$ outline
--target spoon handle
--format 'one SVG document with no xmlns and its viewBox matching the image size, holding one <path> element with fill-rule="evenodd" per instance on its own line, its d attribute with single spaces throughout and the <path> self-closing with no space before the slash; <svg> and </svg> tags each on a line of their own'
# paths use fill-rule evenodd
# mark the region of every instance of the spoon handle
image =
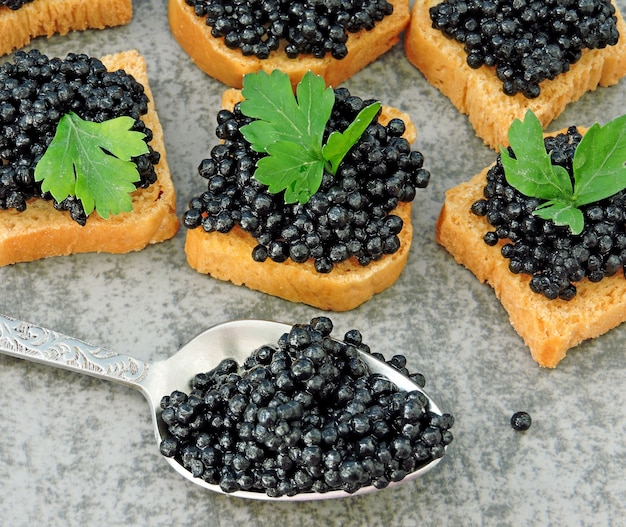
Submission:
<svg viewBox="0 0 626 527">
<path fill-rule="evenodd" d="M 0 314 L 0 352 L 11 356 L 116 382 L 137 388 L 148 372 L 150 363 L 125 355 L 121 355 L 101 347 L 93 346 L 75 338 L 41 327 Z"/>
</svg>

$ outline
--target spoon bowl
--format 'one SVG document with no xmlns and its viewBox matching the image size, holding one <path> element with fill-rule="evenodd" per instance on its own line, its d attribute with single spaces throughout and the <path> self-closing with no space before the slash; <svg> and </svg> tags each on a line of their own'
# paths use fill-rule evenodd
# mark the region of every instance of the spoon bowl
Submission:
<svg viewBox="0 0 626 527">
<path fill-rule="evenodd" d="M 142 392 L 149 403 L 157 445 L 161 442 L 166 433 L 165 425 L 160 418 L 160 399 L 175 390 L 186 390 L 195 374 L 213 369 L 224 359 L 231 358 L 242 364 L 252 351 L 263 345 L 275 344 L 283 333 L 288 332 L 292 326 L 282 323 L 260 320 L 240 320 L 219 324 L 198 335 L 167 360 L 151 363 L 89 344 L 77 339 L 25 322 L 14 319 L 0 314 L 0 353 L 96 377 L 132 387 Z M 224 492 L 219 485 L 211 484 L 194 476 L 174 459 L 163 456 L 173 469 L 187 479 L 211 491 L 243 498 L 273 501 L 306 501 L 339 498 L 362 494 L 378 490 L 375 486 L 363 487 L 352 494 L 341 490 L 320 493 L 312 492 L 300 493 L 293 496 L 269 497 L 265 493 L 249 491 Z M 367 363 L 372 372 L 383 374 L 402 390 L 409 391 L 419 390 L 428 398 L 430 411 L 441 415 L 441 411 L 431 398 L 414 382 L 389 365 L 366 353 L 359 352 L 363 361 Z M 439 463 L 439 458 L 431 461 L 398 482 L 391 482 L 389 486 L 405 483 L 423 475 Z"/>
</svg>

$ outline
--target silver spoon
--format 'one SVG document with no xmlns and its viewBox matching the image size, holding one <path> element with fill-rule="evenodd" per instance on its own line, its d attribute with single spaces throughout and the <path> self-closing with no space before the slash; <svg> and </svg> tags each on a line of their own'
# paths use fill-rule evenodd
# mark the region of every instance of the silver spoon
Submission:
<svg viewBox="0 0 626 527">
<path fill-rule="evenodd" d="M 282 334 L 290 330 L 291 326 L 282 323 L 258 320 L 239 320 L 216 325 L 197 336 L 167 360 L 150 364 L 142 360 L 88 344 L 80 340 L 25 322 L 14 319 L 0 314 L 0 352 L 11 356 L 92 376 L 126 385 L 141 391 L 147 399 L 151 412 L 157 444 L 161 442 L 166 427 L 159 418 L 161 398 L 175 390 L 187 390 L 191 379 L 195 374 L 213 369 L 225 358 L 233 358 L 240 364 L 257 348 L 266 344 L 275 344 Z M 378 490 L 373 486 L 367 486 L 352 494 L 340 490 L 323 493 L 301 493 L 291 497 L 269 497 L 263 492 L 237 491 L 226 495 L 260 500 L 303 501 L 328 499 L 352 496 Z M 384 374 L 401 389 L 408 391 L 418 390 L 423 392 L 419 386 L 390 366 L 365 353 L 361 353 L 361 357 L 369 366 L 372 372 Z M 195 477 L 173 458 L 163 458 L 180 474 L 194 483 L 215 492 L 226 494 L 219 486 Z M 435 459 L 398 482 L 391 482 L 390 486 L 409 481 L 421 476 L 437 465 L 440 459 Z M 441 411 L 426 393 L 432 411 L 441 415 Z"/>
</svg>

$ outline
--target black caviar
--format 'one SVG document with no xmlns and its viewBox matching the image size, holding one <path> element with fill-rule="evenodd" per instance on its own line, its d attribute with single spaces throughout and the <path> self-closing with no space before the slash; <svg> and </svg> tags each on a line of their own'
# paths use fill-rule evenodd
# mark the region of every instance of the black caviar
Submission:
<svg viewBox="0 0 626 527">
<path fill-rule="evenodd" d="M 284 44 L 283 49 L 287 57 L 296 58 L 301 54 L 309 54 L 321 59 L 329 52 L 335 59 L 342 59 L 349 53 L 346 44 L 350 33 L 373 29 L 376 23 L 393 12 L 393 5 L 386 0 L 304 0 L 296 2 L 289 0 L 186 0 L 188 5 L 192 6 L 197 16 L 204 17 L 214 38 L 223 38 L 226 46 L 233 49 L 240 49 L 243 55 L 253 55 L 263 60 Z"/>
<path fill-rule="evenodd" d="M 208 180 L 207 191 L 189 201 L 189 210 L 183 215 L 183 224 L 188 228 L 200 227 L 209 232 L 227 233 L 237 224 L 259 242 L 252 254 L 253 260 L 262 261 L 268 258 L 280 262 L 290 259 L 299 264 L 313 258 L 318 273 L 330 272 L 334 265 L 353 257 L 363 266 L 388 254 L 394 254 L 400 247 L 399 235 L 404 223 L 399 216 L 390 213 L 399 203 L 413 201 L 417 188 L 427 187 L 430 175 L 423 167 L 423 155 L 417 151 L 412 151 L 407 140 L 401 137 L 405 130 L 404 121 L 393 118 L 385 127 L 375 120 L 343 160 L 335 177 L 326 171 L 320 188 L 306 204 L 285 205 L 283 193 L 273 194 L 253 177 L 257 162 L 262 154 L 254 152 L 238 130 L 251 121 L 240 112 L 238 104 L 233 111 L 221 110 L 218 114 L 217 136 L 224 141 L 212 149 L 210 158 L 203 160 L 198 169 L 200 175 Z M 344 131 L 361 109 L 372 102 L 351 95 L 346 88 L 335 89 L 335 104 L 325 132 L 325 139 L 333 130 Z"/>
<path fill-rule="evenodd" d="M 356 329 L 349 331 L 342 342 L 331 338 L 333 323 L 328 317 L 316 317 L 309 324 L 295 325 L 272 346 L 263 346 L 254 351 L 241 367 L 233 359 L 225 359 L 212 371 L 196 375 L 192 381 L 190 394 L 177 390 L 161 399 L 161 418 L 170 433 L 161 441 L 160 450 L 163 455 L 174 458 L 195 476 L 228 492 L 243 490 L 264 493 L 273 497 L 309 492 L 340 490 L 352 493 L 365 486 L 383 488 L 441 456 L 452 439 L 453 415 L 431 412 L 428 400 L 421 391 L 402 392 L 385 376 L 371 373 L 357 351 L 371 352 Z M 388 363 L 407 375 L 405 356 L 395 355 Z M 423 375 L 415 374 L 413 378 L 423 386 Z"/>
<path fill-rule="evenodd" d="M 503 84 L 503 91 L 508 95 L 521 93 L 528 98 L 536 98 L 540 93 L 540 83 L 546 79 L 553 79 L 558 75 L 569 70 L 571 64 L 579 61 L 583 49 L 603 48 L 617 43 L 619 35 L 616 25 L 615 8 L 610 0 L 447 0 L 429 9 L 433 27 L 440 30 L 449 38 L 453 38 L 463 45 L 467 55 L 467 64 L 474 69 L 484 65 L 495 67 L 496 76 Z"/>
<path fill-rule="evenodd" d="M 623 271 L 626 263 L 626 191 L 622 191 L 604 200 L 581 207 L 585 222 L 583 232 L 573 236 L 568 226 L 557 226 L 550 220 L 544 220 L 532 214 L 541 200 L 526 197 L 507 183 L 499 155 L 496 164 L 487 172 L 487 181 L 484 191 L 485 198 L 477 201 L 471 207 L 472 212 L 485 218 L 496 229 L 485 233 L 484 240 L 488 245 L 496 245 L 502 240 L 501 254 L 510 260 L 509 268 L 512 272 L 532 275 L 529 285 L 534 292 L 542 294 L 551 299 L 559 298 L 569 300 L 576 295 L 576 282 L 585 279 L 595 282 Z M 567 132 L 544 140 L 546 151 L 551 154 L 552 163 L 566 168 L 572 177 L 572 163 L 575 149 L 582 138 L 576 127 L 570 127 Z M 513 150 L 509 147 L 509 154 L 514 156 Z"/>
<path fill-rule="evenodd" d="M 34 0 L 0 0 L 0 7 L 5 6 L 13 10 L 17 10 L 23 6 L 24 5 L 33 1 Z"/>
<path fill-rule="evenodd" d="M 123 70 L 108 72 L 100 60 L 81 54 L 69 53 L 65 59 L 47 57 L 36 50 L 27 52 L 19 51 L 14 54 L 13 60 L 0 65 L 0 209 L 26 210 L 28 199 L 35 197 L 53 200 L 51 194 L 41 192 L 41 183 L 34 181 L 34 170 L 53 138 L 59 121 L 63 115 L 73 111 L 84 120 L 100 122 L 121 116 L 129 116 L 136 120 L 132 130 L 144 133 L 146 142 L 152 140 L 152 132 L 140 118 L 148 110 L 148 99 L 141 84 Z M 159 162 L 160 153 L 153 151 L 149 144 L 149 153 L 134 158 L 141 179 L 135 185 L 144 188 L 157 181 L 154 166 Z M 69 210 L 71 218 L 83 226 L 87 219 L 80 201 L 72 197 L 53 205 L 61 210 Z"/>
<path fill-rule="evenodd" d="M 532 419 L 529 413 L 522 411 L 518 411 L 513 414 L 510 421 L 512 428 L 518 431 L 523 431 L 527 430 L 531 427 L 532 423 Z"/>
</svg>

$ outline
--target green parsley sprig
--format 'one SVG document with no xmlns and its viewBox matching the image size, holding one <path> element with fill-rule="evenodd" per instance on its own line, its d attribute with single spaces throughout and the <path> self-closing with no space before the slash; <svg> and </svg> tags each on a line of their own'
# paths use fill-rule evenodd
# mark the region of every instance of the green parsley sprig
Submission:
<svg viewBox="0 0 626 527">
<path fill-rule="evenodd" d="M 585 134 L 575 150 L 573 161 L 573 182 L 566 168 L 552 164 L 550 155 L 545 150 L 542 127 L 536 115 L 529 109 L 522 122 L 517 118 L 511 125 L 507 136 L 516 158 L 510 156 L 507 149 L 500 147 L 502 162 L 507 182 L 524 195 L 544 200 L 532 214 L 547 220 L 551 220 L 557 225 L 567 225 L 575 236 L 584 230 L 584 216 L 579 207 L 610 197 L 626 188 L 626 115 L 619 117 L 602 126 L 596 123 Z"/>
<path fill-rule="evenodd" d="M 262 71 L 244 76 L 242 93 L 244 100 L 239 104 L 243 114 L 255 120 L 239 129 L 254 151 L 267 154 L 258 161 L 254 176 L 257 180 L 266 185 L 271 193 L 284 192 L 284 203 L 306 203 L 320 187 L 325 170 L 335 175 L 341 161 L 362 135 L 381 109 L 381 104 L 377 102 L 363 108 L 350 125 L 344 132 L 332 132 L 324 145 L 323 136 L 334 105 L 334 92 L 332 88 L 327 88 L 323 79 L 308 71 L 297 86 L 295 95 L 288 75 L 275 69 L 271 74 Z"/>
<path fill-rule="evenodd" d="M 80 199 L 87 216 L 96 209 L 101 217 L 107 219 L 109 215 L 132 211 L 132 199 L 130 195 L 136 188 L 134 184 L 140 177 L 137 167 L 130 159 L 149 152 L 144 133 L 130 130 L 134 123 L 134 118 L 123 116 L 99 123 L 84 120 L 71 111 L 60 119 L 53 139 L 35 168 L 35 181 L 42 181 L 42 191 L 51 193 L 57 202 L 73 196 Z"/>
</svg>

